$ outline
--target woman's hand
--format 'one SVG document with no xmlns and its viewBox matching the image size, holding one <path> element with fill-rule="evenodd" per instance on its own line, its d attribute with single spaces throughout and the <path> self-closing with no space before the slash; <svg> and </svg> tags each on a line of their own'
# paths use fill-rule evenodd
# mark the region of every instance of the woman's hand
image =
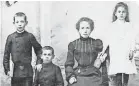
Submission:
<svg viewBox="0 0 139 86">
<path fill-rule="evenodd" d="M 76 78 L 75 77 L 71 77 L 69 80 L 69 83 L 72 84 L 75 82 L 77 82 Z"/>
</svg>

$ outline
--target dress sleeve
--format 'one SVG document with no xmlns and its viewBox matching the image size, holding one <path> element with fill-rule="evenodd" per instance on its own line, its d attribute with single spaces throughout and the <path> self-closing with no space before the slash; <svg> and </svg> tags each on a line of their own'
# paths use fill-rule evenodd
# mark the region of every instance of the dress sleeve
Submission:
<svg viewBox="0 0 139 86">
<path fill-rule="evenodd" d="M 5 46 L 4 56 L 3 61 L 4 70 L 6 75 L 7 75 L 7 72 L 10 71 L 10 64 L 9 63 L 11 50 L 11 46 L 12 40 L 10 34 L 7 38 Z"/>
<path fill-rule="evenodd" d="M 72 75 L 73 77 L 74 75 L 73 70 L 74 62 L 75 64 L 74 60 L 74 56 L 73 51 L 74 53 L 74 47 L 72 41 L 68 46 L 67 61 L 66 59 L 65 66 L 65 70 L 67 83 Z"/>
<path fill-rule="evenodd" d="M 37 64 L 41 63 L 42 61 L 40 57 L 41 57 L 41 51 L 42 47 L 41 46 L 36 39 L 32 33 L 31 35 L 31 39 L 30 40 L 33 47 L 36 55 L 37 57 Z"/>
<path fill-rule="evenodd" d="M 58 67 L 56 67 L 56 86 L 64 86 L 64 82 L 63 77 L 61 71 L 62 70 Z"/>
<path fill-rule="evenodd" d="M 97 38 L 95 43 L 96 47 L 96 49 L 99 53 L 100 52 L 103 50 L 103 44 L 102 40 L 98 39 Z"/>
</svg>

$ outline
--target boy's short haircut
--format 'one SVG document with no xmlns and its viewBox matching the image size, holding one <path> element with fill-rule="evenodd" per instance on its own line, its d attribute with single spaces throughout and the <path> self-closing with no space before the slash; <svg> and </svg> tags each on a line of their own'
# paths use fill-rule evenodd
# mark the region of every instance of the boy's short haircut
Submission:
<svg viewBox="0 0 139 86">
<path fill-rule="evenodd" d="M 51 50 L 53 55 L 54 55 L 54 49 L 50 46 L 44 46 L 42 49 L 42 53 L 44 49 L 45 50 Z"/>
<path fill-rule="evenodd" d="M 27 15 L 26 17 L 25 13 L 21 12 L 17 12 L 14 16 L 13 19 L 15 23 L 15 17 L 24 17 L 24 20 L 27 21 Z"/>
</svg>

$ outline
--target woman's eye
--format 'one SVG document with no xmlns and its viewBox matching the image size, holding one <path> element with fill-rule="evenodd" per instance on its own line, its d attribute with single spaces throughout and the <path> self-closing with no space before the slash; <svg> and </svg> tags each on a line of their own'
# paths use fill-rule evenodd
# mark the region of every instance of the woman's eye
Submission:
<svg viewBox="0 0 139 86">
<path fill-rule="evenodd" d="M 89 29 L 89 27 L 85 27 L 88 29 Z"/>
<path fill-rule="evenodd" d="M 125 13 L 125 11 L 121 12 L 124 13 Z"/>
<path fill-rule="evenodd" d="M 51 54 L 48 54 L 48 56 L 51 56 Z"/>
<path fill-rule="evenodd" d="M 81 29 L 84 29 L 84 27 L 81 27 Z"/>
</svg>

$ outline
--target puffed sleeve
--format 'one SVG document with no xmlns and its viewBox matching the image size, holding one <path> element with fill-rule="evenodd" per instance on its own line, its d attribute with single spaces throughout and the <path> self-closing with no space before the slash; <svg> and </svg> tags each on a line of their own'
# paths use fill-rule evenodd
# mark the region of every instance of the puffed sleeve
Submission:
<svg viewBox="0 0 139 86">
<path fill-rule="evenodd" d="M 12 39 L 10 34 L 7 38 L 5 46 L 4 56 L 3 61 L 4 70 L 6 75 L 7 75 L 7 72 L 10 71 L 10 64 L 9 63 L 11 50 L 11 47 Z"/>
<path fill-rule="evenodd" d="M 67 82 L 68 82 L 71 76 L 75 76 L 73 72 L 74 60 L 74 53 L 73 55 L 74 50 L 74 46 L 72 42 L 70 44 L 69 42 L 68 48 L 67 59 L 65 63 L 65 68 L 66 78 Z"/>
<path fill-rule="evenodd" d="M 96 39 L 95 44 L 96 49 L 99 53 L 100 52 L 103 50 L 103 44 L 102 40 L 98 39 Z"/>
</svg>

